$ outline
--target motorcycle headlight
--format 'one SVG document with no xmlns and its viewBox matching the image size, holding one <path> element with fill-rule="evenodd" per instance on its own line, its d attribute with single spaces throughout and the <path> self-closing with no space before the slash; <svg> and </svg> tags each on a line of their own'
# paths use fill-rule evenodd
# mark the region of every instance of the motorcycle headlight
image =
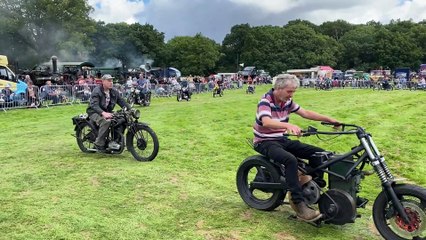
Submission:
<svg viewBox="0 0 426 240">
<path fill-rule="evenodd" d="M 141 118 L 140 117 L 140 110 L 136 109 L 132 109 L 133 117 L 137 119 Z"/>
</svg>

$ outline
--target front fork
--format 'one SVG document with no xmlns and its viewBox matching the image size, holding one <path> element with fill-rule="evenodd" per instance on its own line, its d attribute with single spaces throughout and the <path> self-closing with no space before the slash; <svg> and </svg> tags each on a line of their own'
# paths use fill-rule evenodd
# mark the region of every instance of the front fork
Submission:
<svg viewBox="0 0 426 240">
<path fill-rule="evenodd" d="M 410 220 L 404 209 L 393 188 L 394 184 L 394 178 L 389 169 L 386 163 L 384 157 L 380 153 L 378 149 L 373 140 L 369 134 L 366 134 L 360 138 L 360 139 L 371 161 L 371 165 L 372 165 L 379 178 L 386 193 L 388 198 L 393 202 L 393 206 L 404 221 L 407 225 L 410 221 Z"/>
</svg>

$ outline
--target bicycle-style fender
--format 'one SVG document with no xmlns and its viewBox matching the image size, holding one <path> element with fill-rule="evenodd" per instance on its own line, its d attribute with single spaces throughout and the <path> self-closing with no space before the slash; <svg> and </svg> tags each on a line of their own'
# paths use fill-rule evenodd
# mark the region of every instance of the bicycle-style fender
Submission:
<svg viewBox="0 0 426 240">
<path fill-rule="evenodd" d="M 137 122 L 139 123 L 135 123 L 134 126 L 137 127 L 147 127 L 150 125 L 148 123 L 142 122 Z"/>
<path fill-rule="evenodd" d="M 138 123 L 134 123 L 128 126 L 128 133 L 132 132 L 134 134 L 136 133 L 138 129 L 145 127 L 149 127 L 148 123 L 142 122 L 136 122 Z"/>
<path fill-rule="evenodd" d="M 78 131 L 76 130 L 81 129 L 81 125 L 84 123 L 87 123 L 90 127 L 92 129 L 96 129 L 96 126 L 89 120 L 84 119 L 84 120 L 76 122 L 75 126 L 74 131 Z"/>
</svg>

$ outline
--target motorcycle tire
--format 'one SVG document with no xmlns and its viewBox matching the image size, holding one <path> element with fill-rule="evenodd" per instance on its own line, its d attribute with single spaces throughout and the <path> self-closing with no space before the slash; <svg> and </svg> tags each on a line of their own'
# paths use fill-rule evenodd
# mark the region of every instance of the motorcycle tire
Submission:
<svg viewBox="0 0 426 240">
<path fill-rule="evenodd" d="M 376 227 L 380 234 L 386 239 L 400 240 L 413 239 L 426 239 L 426 189 L 418 186 L 407 184 L 399 184 L 394 187 L 394 190 L 398 198 L 401 202 L 405 211 L 408 215 L 410 219 L 410 223 L 406 224 L 393 208 L 391 200 L 389 200 L 385 191 L 380 192 L 373 205 L 373 219 Z"/>
<path fill-rule="evenodd" d="M 127 100 L 127 102 L 132 108 L 134 106 L 135 100 L 133 96 L 129 96 Z"/>
<path fill-rule="evenodd" d="M 88 123 L 84 122 L 78 125 L 76 132 L 76 137 L 77 143 L 79 147 L 82 152 L 96 152 L 91 150 L 89 149 L 94 149 L 94 142 L 96 138 L 97 134 L 94 129 L 92 129 L 90 125 Z"/>
<path fill-rule="evenodd" d="M 242 162 L 237 171 L 236 180 L 237 189 L 241 197 L 246 204 L 251 207 L 260 210 L 271 211 L 281 205 L 285 197 L 286 192 L 285 189 L 270 189 L 263 191 L 252 187 L 251 183 L 255 181 L 269 182 L 274 183 L 279 183 L 281 175 L 278 170 L 266 157 L 259 155 L 255 155 L 247 158 Z M 263 177 L 259 178 L 258 175 Z M 251 171 L 255 169 L 257 171 Z"/>
<path fill-rule="evenodd" d="M 144 99 L 140 98 L 142 97 L 137 97 L 136 102 L 139 106 L 144 106 Z"/>
<path fill-rule="evenodd" d="M 140 125 L 135 130 L 135 132 L 131 131 L 128 131 L 126 139 L 127 148 L 134 158 L 139 161 L 152 161 L 157 156 L 159 149 L 159 143 L 158 138 L 155 132 L 148 126 Z"/>
</svg>

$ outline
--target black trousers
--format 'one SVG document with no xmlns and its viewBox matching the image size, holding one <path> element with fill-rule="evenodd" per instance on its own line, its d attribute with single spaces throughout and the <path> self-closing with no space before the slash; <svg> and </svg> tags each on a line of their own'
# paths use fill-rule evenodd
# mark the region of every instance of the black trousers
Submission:
<svg viewBox="0 0 426 240">
<path fill-rule="evenodd" d="M 305 144 L 297 140 L 293 140 L 285 138 L 279 140 L 267 141 L 263 141 L 259 143 L 255 144 L 254 149 L 258 152 L 275 161 L 279 163 L 284 164 L 285 168 L 285 174 L 286 182 L 289 187 L 291 194 L 292 201 L 297 204 L 304 201 L 302 190 L 298 180 L 298 163 L 297 158 L 300 158 L 309 160 L 309 165 L 313 167 L 319 166 L 322 163 L 318 160 L 316 161 L 312 157 L 313 153 L 325 151 L 321 148 L 317 147 L 307 144 Z"/>
</svg>

